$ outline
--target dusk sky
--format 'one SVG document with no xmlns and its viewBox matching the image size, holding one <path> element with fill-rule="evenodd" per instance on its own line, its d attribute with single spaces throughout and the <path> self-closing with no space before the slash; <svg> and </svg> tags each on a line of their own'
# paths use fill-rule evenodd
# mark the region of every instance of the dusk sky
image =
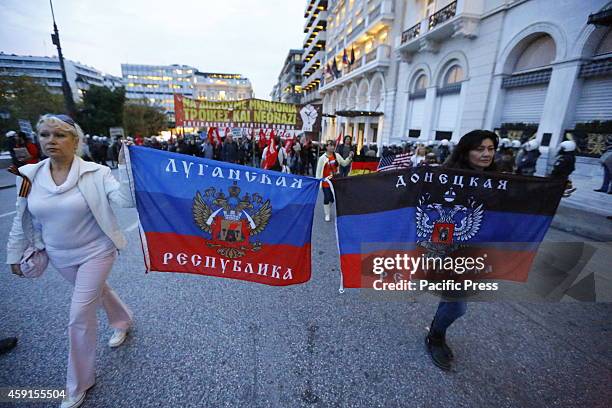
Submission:
<svg viewBox="0 0 612 408">
<path fill-rule="evenodd" d="M 81 62 L 109 74 L 121 76 L 120 63 L 161 64 L 181 64 L 190 65 L 204 72 L 223 72 L 243 74 L 251 80 L 256 97 L 268 100 L 289 48 L 302 48 L 305 0 L 175 0 L 171 1 L 147 0 L 54 0 L 54 8 L 65 58 Z M 13 54 L 54 56 L 58 53 L 49 36 L 53 28 L 49 0 L 0 0 L 0 51 Z"/>
</svg>

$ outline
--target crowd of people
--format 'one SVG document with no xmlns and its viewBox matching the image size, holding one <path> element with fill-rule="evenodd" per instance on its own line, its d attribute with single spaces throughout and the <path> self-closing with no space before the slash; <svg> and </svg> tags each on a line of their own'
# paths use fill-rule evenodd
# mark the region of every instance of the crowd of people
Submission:
<svg viewBox="0 0 612 408">
<path fill-rule="evenodd" d="M 288 139 L 282 139 L 278 136 L 272 136 L 273 140 L 267 139 L 263 142 L 245 137 L 235 139 L 231 134 L 219 139 L 201 138 L 195 134 L 178 138 L 174 137 L 166 140 L 156 136 L 146 137 L 125 138 L 134 144 L 161 150 L 232 163 L 316 177 L 318 159 L 327 151 L 327 144 L 316 141 L 305 135 Z M 347 135 L 341 140 L 331 141 L 334 146 L 334 152 L 345 161 L 351 154 L 352 160 L 370 160 L 391 155 L 409 154 L 412 167 L 427 165 L 432 166 L 442 165 L 452 153 L 455 145 L 448 140 L 422 142 L 416 141 L 407 142 L 400 145 L 384 145 L 379 156 L 379 147 L 375 144 L 358 146 L 353 143 L 352 137 Z M 523 142 L 502 138 L 496 150 L 495 158 L 499 171 L 529 176 L 535 175 L 537 162 L 541 154 L 539 141 L 533 139 Z M 111 137 L 85 134 L 83 141 L 81 156 L 85 161 L 90 161 L 113 168 L 117 167 L 118 155 L 121 144 L 121 137 Z M 33 164 L 46 157 L 41 153 L 40 145 L 23 132 L 10 131 L 6 135 L 13 164 L 18 167 L 28 164 Z M 557 177 L 567 177 L 574 171 L 576 144 L 572 141 L 564 141 L 559 146 L 551 175 Z M 605 163 L 612 154 L 602 156 L 605 179 L 602 188 L 596 191 L 608 192 L 612 190 L 608 168 Z M 338 166 L 337 176 L 348 176 L 351 168 L 349 164 Z"/>
</svg>

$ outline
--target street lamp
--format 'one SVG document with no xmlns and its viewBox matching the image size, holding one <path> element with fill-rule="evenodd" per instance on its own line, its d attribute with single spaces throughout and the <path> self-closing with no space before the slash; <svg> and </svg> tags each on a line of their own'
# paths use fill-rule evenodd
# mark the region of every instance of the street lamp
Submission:
<svg viewBox="0 0 612 408">
<path fill-rule="evenodd" d="M 50 0 L 51 11 L 53 20 L 54 32 L 51 36 L 53 44 L 57 47 L 62 76 L 62 89 L 64 97 L 64 101 L 66 113 L 74 119 L 76 119 L 76 108 L 72 93 L 67 79 L 64 61 L 60 43 L 59 32 L 55 21 L 52 0 Z"/>
</svg>

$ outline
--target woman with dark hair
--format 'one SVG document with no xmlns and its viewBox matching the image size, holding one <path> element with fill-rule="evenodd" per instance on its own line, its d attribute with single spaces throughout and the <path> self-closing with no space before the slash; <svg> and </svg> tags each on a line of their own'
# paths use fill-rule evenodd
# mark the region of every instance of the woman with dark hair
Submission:
<svg viewBox="0 0 612 408">
<path fill-rule="evenodd" d="M 474 130 L 464 135 L 446 161 L 443 166 L 456 169 L 466 169 L 480 171 L 498 171 L 494 162 L 495 153 L 498 146 L 498 138 L 496 134 L 490 131 L 482 130 Z M 435 365 L 444 370 L 450 370 L 453 354 L 446 342 L 445 337 L 448 327 L 457 319 L 466 313 L 467 305 L 466 301 L 440 301 L 438 308 L 430 327 L 426 340 L 427 349 Z"/>
</svg>

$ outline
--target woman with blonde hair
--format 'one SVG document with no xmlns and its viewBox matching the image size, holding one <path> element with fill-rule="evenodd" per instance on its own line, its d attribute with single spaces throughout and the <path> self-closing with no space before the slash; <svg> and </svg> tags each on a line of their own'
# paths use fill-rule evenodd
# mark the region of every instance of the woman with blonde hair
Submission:
<svg viewBox="0 0 612 408">
<path fill-rule="evenodd" d="M 95 358 L 97 330 L 96 308 L 102 305 L 115 332 L 108 343 L 111 348 L 122 344 L 133 322 L 132 313 L 106 282 L 117 255 L 117 250 L 125 247 L 126 242 L 111 207 L 111 202 L 123 207 L 134 207 L 128 181 L 123 146 L 119 154 L 120 182 L 115 179 L 108 167 L 83 160 L 77 155 L 84 136 L 79 126 L 69 116 L 48 114 L 40 118 L 37 129 L 42 150 L 48 159 L 19 168 L 17 180 L 17 209 L 7 246 L 7 261 L 15 275 L 23 275 L 19 261 L 27 249 L 45 250 L 49 261 L 73 287 L 68 328 L 69 346 L 67 377 L 67 397 L 61 404 L 61 408 L 76 408 L 84 402 L 86 391 L 95 384 Z"/>
</svg>

